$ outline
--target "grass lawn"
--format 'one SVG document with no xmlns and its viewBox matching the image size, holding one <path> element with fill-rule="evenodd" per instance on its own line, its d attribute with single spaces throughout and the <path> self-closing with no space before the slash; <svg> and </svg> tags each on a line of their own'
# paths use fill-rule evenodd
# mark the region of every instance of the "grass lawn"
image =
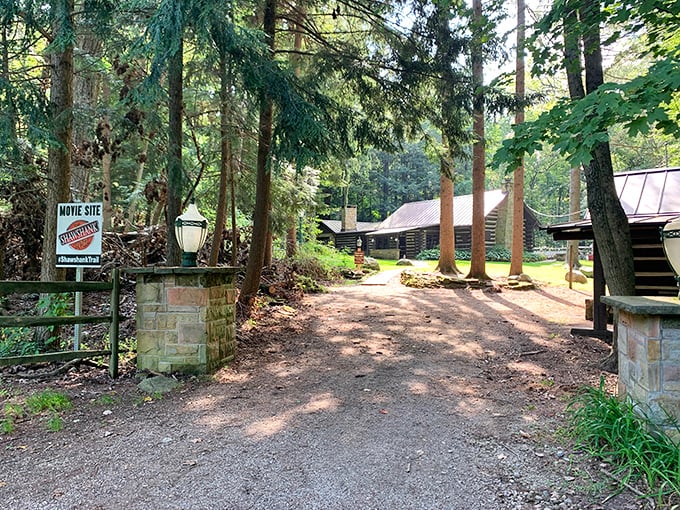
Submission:
<svg viewBox="0 0 680 510">
<path fill-rule="evenodd" d="M 530 276 L 535 282 L 552 285 L 568 287 L 568 282 L 564 279 L 567 271 L 564 262 L 548 261 L 543 262 L 523 263 L 524 272 Z M 486 272 L 492 278 L 506 277 L 509 273 L 509 262 L 486 262 Z M 397 260 L 379 260 L 381 270 L 400 268 L 405 267 L 396 265 Z M 421 261 L 424 265 L 420 267 L 413 267 L 414 270 L 427 271 L 434 271 L 438 261 Z M 574 283 L 572 288 L 592 294 L 592 279 L 588 279 L 588 283 L 584 284 Z M 456 261 L 458 268 L 465 274 L 469 269 L 470 265 L 470 261 Z M 583 267 L 592 270 L 592 267 L 585 266 Z"/>
</svg>

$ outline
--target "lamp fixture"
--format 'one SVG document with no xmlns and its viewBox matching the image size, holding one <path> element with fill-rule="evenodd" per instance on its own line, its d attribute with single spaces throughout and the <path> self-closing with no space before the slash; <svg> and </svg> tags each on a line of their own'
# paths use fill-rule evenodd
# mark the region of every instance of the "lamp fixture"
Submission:
<svg viewBox="0 0 680 510">
<path fill-rule="evenodd" d="M 193 198 L 184 214 L 177 217 L 175 221 L 175 236 L 182 253 L 181 267 L 196 267 L 197 254 L 200 250 L 205 242 L 207 235 L 208 228 L 207 219 L 201 215 L 196 206 Z"/>
<path fill-rule="evenodd" d="M 661 235 L 664 252 L 669 263 L 675 274 L 675 278 L 680 288 L 680 217 L 678 217 L 666 224 L 661 231 Z"/>
</svg>

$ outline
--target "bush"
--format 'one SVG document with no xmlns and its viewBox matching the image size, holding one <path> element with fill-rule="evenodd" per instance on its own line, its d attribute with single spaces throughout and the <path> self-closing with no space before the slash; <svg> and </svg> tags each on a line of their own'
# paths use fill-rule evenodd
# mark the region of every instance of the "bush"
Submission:
<svg viewBox="0 0 680 510">
<path fill-rule="evenodd" d="M 486 260 L 496 262 L 509 262 L 511 259 L 511 251 L 502 246 L 496 246 L 486 251 Z M 417 260 L 438 260 L 440 255 L 440 251 L 438 247 L 436 248 L 421 251 L 416 257 Z M 545 260 L 544 256 L 538 253 L 528 252 L 524 252 L 523 257 L 524 262 L 539 262 Z M 455 256 L 456 260 L 471 260 L 471 252 L 468 250 L 455 250 Z"/>
<path fill-rule="evenodd" d="M 573 398 L 567 409 L 570 436 L 575 440 L 576 446 L 591 455 L 612 464 L 614 468 L 613 475 L 623 487 L 630 482 L 643 481 L 648 492 L 645 496 L 654 498 L 661 508 L 670 508 L 674 504 L 680 503 L 680 450 L 670 437 L 656 428 L 638 405 L 623 401 L 607 393 L 604 387 L 604 379 L 601 377 L 599 388 L 588 387 Z M 668 424 L 680 433 L 678 426 L 668 415 Z"/>
</svg>

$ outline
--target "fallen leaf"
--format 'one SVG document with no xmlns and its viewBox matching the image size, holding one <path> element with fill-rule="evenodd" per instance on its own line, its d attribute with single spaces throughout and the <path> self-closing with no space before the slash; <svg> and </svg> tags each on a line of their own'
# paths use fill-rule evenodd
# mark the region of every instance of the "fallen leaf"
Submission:
<svg viewBox="0 0 680 510">
<path fill-rule="evenodd" d="M 389 411 L 385 409 L 380 409 L 380 411 L 378 411 L 382 414 L 389 414 Z"/>
</svg>

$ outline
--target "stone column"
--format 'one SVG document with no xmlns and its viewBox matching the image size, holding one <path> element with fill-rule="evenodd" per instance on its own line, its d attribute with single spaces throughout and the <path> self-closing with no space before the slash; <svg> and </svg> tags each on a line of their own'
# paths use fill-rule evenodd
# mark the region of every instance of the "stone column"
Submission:
<svg viewBox="0 0 680 510">
<path fill-rule="evenodd" d="M 235 267 L 150 267 L 126 269 L 128 273 L 136 275 L 137 321 L 137 369 L 165 373 L 203 374 L 212 372 L 234 358 L 236 347 L 235 318 Z"/>
<path fill-rule="evenodd" d="M 616 311 L 614 338 L 618 345 L 619 359 L 619 395 L 627 397 L 640 405 L 650 419 L 673 436 L 677 435 L 677 430 L 667 426 L 668 415 L 680 422 L 680 301 L 674 297 L 602 296 L 602 302 L 612 306 Z"/>
</svg>

